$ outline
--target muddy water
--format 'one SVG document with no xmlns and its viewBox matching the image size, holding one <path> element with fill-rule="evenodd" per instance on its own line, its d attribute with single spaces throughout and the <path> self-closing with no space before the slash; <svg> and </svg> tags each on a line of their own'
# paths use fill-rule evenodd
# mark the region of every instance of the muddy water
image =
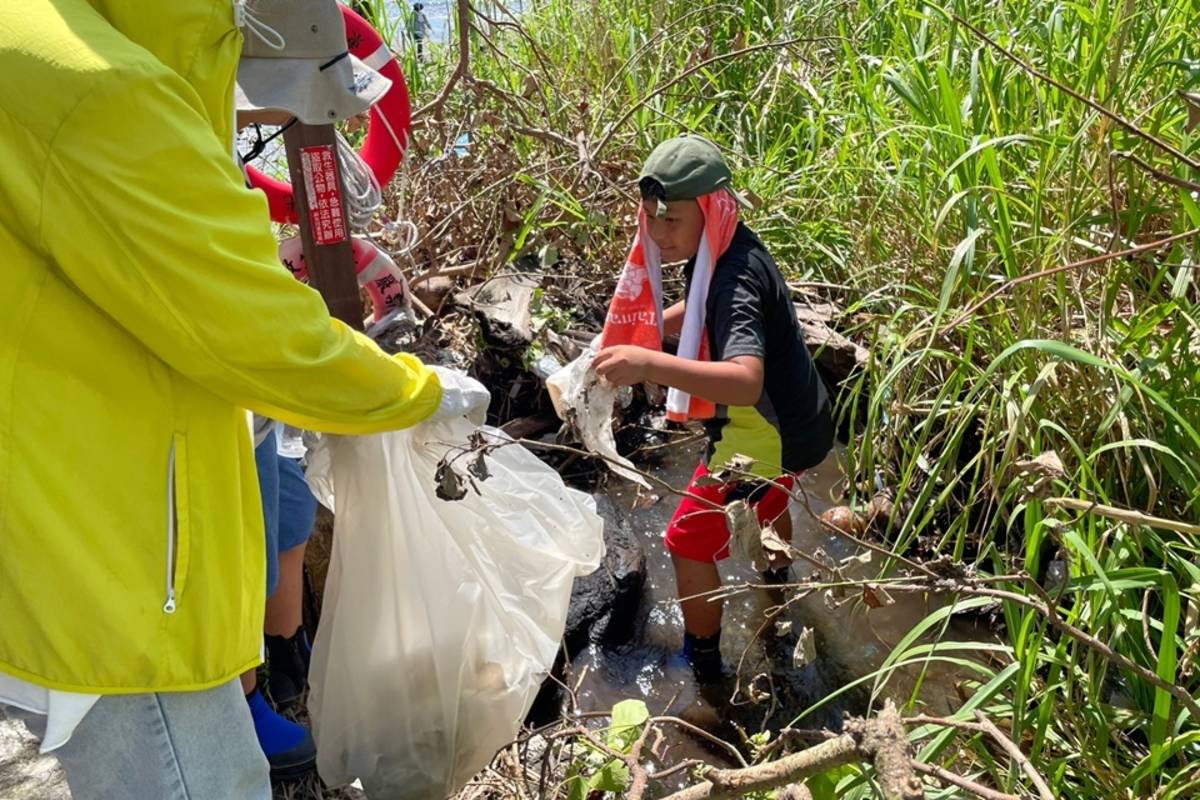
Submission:
<svg viewBox="0 0 1200 800">
<path fill-rule="evenodd" d="M 907 700 L 921 677 L 920 699 L 929 713 L 946 713 L 956 705 L 955 680 L 962 677 L 936 662 L 922 675 L 918 666 L 896 672 L 873 694 L 873 680 L 826 702 L 826 698 L 854 681 L 879 669 L 898 642 L 945 599 L 896 594 L 893 605 L 870 609 L 856 600 L 832 608 L 818 592 L 790 605 L 773 619 L 784 621 L 784 631 L 769 617 L 783 596 L 755 589 L 725 600 L 722 655 L 737 677 L 715 687 L 697 687 L 689 669 L 677 655 L 682 642 L 682 617 L 675 599 L 674 575 L 661 536 L 678 500 L 668 495 L 648 508 L 631 510 L 635 500 L 633 488 L 624 483 L 609 494 L 642 544 L 647 556 L 646 588 L 632 639 L 623 645 L 593 644 L 574 659 L 572 676 L 580 711 L 605 711 L 624 698 L 641 698 L 653 714 L 676 715 L 736 742 L 734 723 L 751 733 L 764 728 L 776 729 L 793 723 L 806 728 L 839 728 L 843 712 L 864 713 L 875 696 Z M 820 526 L 807 510 L 793 508 L 794 546 L 807 554 L 822 550 L 835 561 L 860 554 L 858 546 Z M 840 449 L 801 480 L 815 514 L 828 508 L 843 477 Z M 685 486 L 700 456 L 696 450 L 676 449 L 656 471 L 674 487 Z M 719 566 L 725 586 L 761 581 L 751 565 L 729 558 Z M 794 667 L 793 654 L 799 632 L 806 627 L 814 631 L 817 657 L 806 665 Z M 681 734 L 673 743 L 672 758 L 713 756 L 694 738 Z M 987 638 L 956 620 L 947 635 L 953 638 Z M 856 564 L 846 569 L 848 577 L 876 577 L 875 564 Z M 799 562 L 792 569 L 793 579 L 807 579 L 812 571 Z"/>
</svg>

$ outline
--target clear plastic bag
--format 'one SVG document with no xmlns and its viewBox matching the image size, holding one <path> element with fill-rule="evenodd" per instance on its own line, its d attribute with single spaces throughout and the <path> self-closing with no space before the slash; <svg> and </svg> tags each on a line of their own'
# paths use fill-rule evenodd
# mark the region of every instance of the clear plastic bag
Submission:
<svg viewBox="0 0 1200 800">
<path fill-rule="evenodd" d="M 621 390 L 599 375 L 592 367 L 599 350 L 599 337 L 596 337 L 585 351 L 576 359 L 546 379 L 546 387 L 558 417 L 576 430 L 586 450 L 602 456 L 606 465 L 617 474 L 648 489 L 650 483 L 637 472 L 632 463 L 618 453 L 612 427 L 613 415 Z"/>
<path fill-rule="evenodd" d="M 333 550 L 311 669 L 309 702 L 322 777 L 333 786 L 359 779 L 371 798 L 444 798 L 465 783 L 514 737 L 558 651 L 574 578 L 595 570 L 603 555 L 603 526 L 592 497 L 566 487 L 557 473 L 520 445 L 504 444 L 483 455 L 465 451 L 471 438 L 493 445 L 508 441 L 502 433 L 458 419 L 370 437 L 326 437 L 310 456 L 309 479 L 318 499 L 337 510 Z"/>
</svg>

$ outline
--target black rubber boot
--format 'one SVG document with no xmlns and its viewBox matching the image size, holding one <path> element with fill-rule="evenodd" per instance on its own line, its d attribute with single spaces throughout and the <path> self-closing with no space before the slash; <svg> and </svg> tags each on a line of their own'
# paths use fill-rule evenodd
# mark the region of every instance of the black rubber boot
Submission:
<svg viewBox="0 0 1200 800">
<path fill-rule="evenodd" d="M 276 707 L 283 708 L 293 705 L 300 700 L 308 686 L 307 681 L 311 657 L 311 651 L 306 632 L 302 626 L 290 637 L 265 635 L 267 653 L 268 671 L 268 691 Z"/>
<path fill-rule="evenodd" d="M 791 582 L 790 565 L 783 566 L 765 570 L 760 573 L 764 584 L 772 586 L 784 585 Z"/>
<path fill-rule="evenodd" d="M 712 636 L 706 637 L 697 637 L 685 632 L 682 655 L 692 669 L 698 682 L 703 684 L 718 682 L 724 678 L 724 669 L 720 649 L 720 632 Z"/>
</svg>

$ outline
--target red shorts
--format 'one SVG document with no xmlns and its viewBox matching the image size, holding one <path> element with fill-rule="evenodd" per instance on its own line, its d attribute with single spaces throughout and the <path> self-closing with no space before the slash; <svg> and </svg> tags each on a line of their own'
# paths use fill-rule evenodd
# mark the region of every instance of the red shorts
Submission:
<svg viewBox="0 0 1200 800">
<path fill-rule="evenodd" d="M 720 485 L 696 486 L 696 480 L 709 474 L 707 466 L 702 462 L 695 472 L 688 490 L 691 495 L 683 498 L 667 528 L 666 547 L 673 556 L 703 562 L 715 562 L 728 557 L 730 537 L 724 513 L 697 499 L 701 498 L 721 506 L 739 499 L 747 500 L 755 510 L 760 523 L 765 524 L 773 522 L 787 512 L 789 495 L 780 486 L 793 489 L 794 479 L 791 475 L 773 479 L 781 486 L 750 480 L 736 481 Z"/>
</svg>

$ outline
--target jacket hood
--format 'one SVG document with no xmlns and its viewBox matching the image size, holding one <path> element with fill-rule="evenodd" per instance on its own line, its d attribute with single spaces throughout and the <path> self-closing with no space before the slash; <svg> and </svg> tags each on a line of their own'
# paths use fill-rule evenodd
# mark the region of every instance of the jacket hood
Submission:
<svg viewBox="0 0 1200 800">
<path fill-rule="evenodd" d="M 232 143 L 234 132 L 233 94 L 243 38 L 235 23 L 234 0 L 178 0 L 149 4 L 142 0 L 87 0 L 119 32 L 178 74 L 194 88 L 207 112 L 215 131 L 223 143 Z"/>
</svg>

